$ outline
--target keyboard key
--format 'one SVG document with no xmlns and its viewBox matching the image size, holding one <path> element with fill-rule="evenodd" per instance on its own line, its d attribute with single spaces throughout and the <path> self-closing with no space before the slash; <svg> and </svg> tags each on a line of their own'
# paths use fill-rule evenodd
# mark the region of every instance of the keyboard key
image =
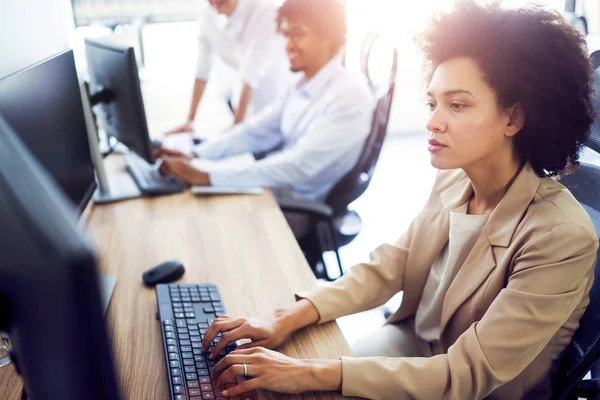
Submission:
<svg viewBox="0 0 600 400">
<path fill-rule="evenodd" d="M 202 392 L 202 398 L 205 399 L 211 399 L 209 400 L 215 399 L 215 397 L 213 393 L 211 392 Z"/>
<path fill-rule="evenodd" d="M 175 346 L 177 345 L 177 341 L 174 339 L 167 339 L 166 341 L 168 346 L 169 345 L 175 345 Z"/>
<path fill-rule="evenodd" d="M 163 325 L 167 326 L 171 326 L 173 325 L 173 321 L 169 319 L 163 321 Z"/>
<path fill-rule="evenodd" d="M 177 320 L 176 321 L 176 326 L 179 327 L 186 327 L 187 329 L 187 324 L 185 320 L 183 319 L 179 319 Z"/>
<path fill-rule="evenodd" d="M 196 362 L 196 368 L 201 369 L 208 369 L 206 362 L 202 361 L 200 362 Z"/>
<path fill-rule="evenodd" d="M 173 377 L 177 376 L 181 376 L 181 370 L 178 368 L 173 368 L 175 369 L 171 369 L 171 374 Z"/>
<path fill-rule="evenodd" d="M 241 400 L 257 400 L 257 395 L 255 391 L 250 391 L 252 392 L 247 392 L 242 394 L 241 396 Z"/>
<path fill-rule="evenodd" d="M 165 337 L 170 339 L 174 339 L 176 338 L 175 333 L 171 332 L 166 332 L 165 335 Z"/>
<path fill-rule="evenodd" d="M 177 360 L 178 362 L 179 358 L 179 357 L 177 353 L 169 353 L 169 360 Z"/>
<path fill-rule="evenodd" d="M 186 400 L 184 395 L 179 395 L 179 394 L 175 396 L 175 400 Z"/>
<path fill-rule="evenodd" d="M 193 326 L 197 325 L 198 321 L 195 319 L 188 319 L 187 321 L 187 325 L 193 325 Z"/>
<path fill-rule="evenodd" d="M 164 327 L 165 332 L 174 332 L 175 330 L 176 329 L 172 326 L 165 326 L 165 329 Z"/>
<path fill-rule="evenodd" d="M 192 352 L 192 347 L 190 346 L 180 346 L 180 349 L 182 353 L 185 352 Z M 174 351 L 176 351 L 175 349 Z"/>
<path fill-rule="evenodd" d="M 204 328 L 208 328 L 209 326 L 207 322 L 202 322 L 198 323 L 198 328 L 200 329 Z"/>
<path fill-rule="evenodd" d="M 199 382 L 196 380 L 189 380 L 187 383 L 188 388 L 199 388 L 200 386 Z"/>
<path fill-rule="evenodd" d="M 209 372 L 208 369 L 203 369 L 203 368 L 201 369 L 197 369 L 197 374 L 200 376 L 209 376 Z"/>
<path fill-rule="evenodd" d="M 181 340 L 180 343 L 180 345 L 185 346 L 189 346 L 191 345 L 191 341 L 189 340 Z"/>
<path fill-rule="evenodd" d="M 201 348 L 193 348 L 193 354 L 196 355 L 203 355 L 204 353 Z"/>
<path fill-rule="evenodd" d="M 207 384 L 211 383 L 211 382 L 210 378 L 206 376 L 201 376 L 203 377 L 199 377 L 199 380 L 200 384 Z"/>
<path fill-rule="evenodd" d="M 184 359 L 189 358 L 193 359 L 193 354 L 190 352 L 186 352 L 182 353 L 182 358 Z"/>
<path fill-rule="evenodd" d="M 185 366 L 184 369 L 185 373 L 195 373 L 196 371 L 196 370 L 195 366 L 191 365 L 193 366 Z"/>
<path fill-rule="evenodd" d="M 185 314 L 183 313 L 174 313 L 175 318 L 185 318 Z"/>
<path fill-rule="evenodd" d="M 196 355 L 194 358 L 195 361 L 198 362 L 203 362 L 205 359 L 204 355 Z"/>
<path fill-rule="evenodd" d="M 190 312 L 195 312 L 194 308 L 192 307 L 187 307 L 183 308 L 183 311 L 187 313 Z"/>
<path fill-rule="evenodd" d="M 176 360 L 172 360 L 171 362 L 170 360 L 170 364 L 171 368 L 179 368 L 180 366 L 180 362 Z"/>
<path fill-rule="evenodd" d="M 190 339 L 190 335 L 188 334 L 179 334 L 179 338 L 182 339 Z"/>
<path fill-rule="evenodd" d="M 177 350 L 177 346 L 167 346 L 167 351 L 170 353 L 175 353 L 179 350 Z"/>
<path fill-rule="evenodd" d="M 193 342 L 200 342 L 202 341 L 200 336 L 194 336 L 190 335 L 190 341 Z"/>
<path fill-rule="evenodd" d="M 191 366 L 195 365 L 195 361 L 192 359 L 184 359 L 183 361 L 183 365 L 186 366 L 190 366 L 191 364 Z"/>
<path fill-rule="evenodd" d="M 212 384 L 208 383 L 210 384 L 203 384 L 199 387 L 201 387 L 201 391 L 212 391 L 213 389 Z"/>
<path fill-rule="evenodd" d="M 182 394 L 184 393 L 184 389 L 183 386 L 179 385 L 174 385 L 173 388 L 174 393 L 177 394 Z"/>
<path fill-rule="evenodd" d="M 200 341 L 196 341 L 196 342 L 191 343 L 191 347 L 194 348 L 200 348 L 202 347 L 202 343 Z"/>
<path fill-rule="evenodd" d="M 197 377 L 196 374 L 191 372 L 187 372 L 189 373 L 185 374 L 185 379 L 189 381 L 196 381 L 194 380 L 198 379 L 198 375 Z"/>
<path fill-rule="evenodd" d="M 189 395 L 192 396 L 197 396 L 201 395 L 202 392 L 197 388 L 189 388 L 188 391 Z"/>
<path fill-rule="evenodd" d="M 172 381 L 174 385 L 181 385 L 183 381 L 181 377 L 172 377 Z"/>
</svg>

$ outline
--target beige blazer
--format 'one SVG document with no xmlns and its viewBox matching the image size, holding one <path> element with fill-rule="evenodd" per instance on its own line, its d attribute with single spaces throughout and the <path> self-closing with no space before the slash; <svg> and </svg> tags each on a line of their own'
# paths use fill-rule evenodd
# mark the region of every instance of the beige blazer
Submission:
<svg viewBox="0 0 600 400">
<path fill-rule="evenodd" d="M 539 178 L 529 165 L 525 165 L 504 197 L 490 216 L 472 250 L 449 288 L 443 305 L 439 354 L 430 358 L 388 358 L 382 357 L 342 358 L 342 390 L 344 395 L 378 399 L 510 399 L 545 399 L 551 396 L 551 371 L 558 366 L 562 352 L 568 344 L 589 301 L 588 294 L 593 281 L 593 267 L 598 246 L 598 240 L 589 216 L 567 189 L 552 178 Z M 404 291 L 402 305 L 387 322 L 397 322 L 415 315 L 430 268 L 449 239 L 449 218 L 451 210 L 465 203 L 472 194 L 472 185 L 462 170 L 439 171 L 429 201 L 404 234 L 394 245 L 384 244 L 372 252 L 370 263 L 356 265 L 337 281 L 323 285 L 311 292 L 297 295 L 314 303 L 320 315 L 320 323 L 382 305 L 399 291 Z"/>
</svg>

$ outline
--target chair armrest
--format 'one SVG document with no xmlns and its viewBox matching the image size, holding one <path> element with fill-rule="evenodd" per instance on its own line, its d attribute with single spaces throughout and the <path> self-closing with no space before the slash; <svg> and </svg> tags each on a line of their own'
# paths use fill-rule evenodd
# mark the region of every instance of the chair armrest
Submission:
<svg viewBox="0 0 600 400">
<path fill-rule="evenodd" d="M 325 203 L 317 202 L 309 200 L 304 200 L 283 198 L 275 197 L 282 211 L 286 212 L 291 212 L 303 214 L 329 220 L 333 215 L 333 209 Z"/>
<path fill-rule="evenodd" d="M 587 379 L 579 382 L 579 383 L 576 387 L 571 394 L 580 398 L 591 399 L 595 399 L 600 392 L 600 379 Z"/>
</svg>

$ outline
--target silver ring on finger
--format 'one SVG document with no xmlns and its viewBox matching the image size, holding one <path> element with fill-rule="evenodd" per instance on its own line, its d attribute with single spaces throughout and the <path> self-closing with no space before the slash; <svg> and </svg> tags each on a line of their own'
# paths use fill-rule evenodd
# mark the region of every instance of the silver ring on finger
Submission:
<svg viewBox="0 0 600 400">
<path fill-rule="evenodd" d="M 248 365 L 244 363 L 242 364 L 244 371 L 244 378 L 249 378 L 248 373 L 247 366 Z"/>
</svg>

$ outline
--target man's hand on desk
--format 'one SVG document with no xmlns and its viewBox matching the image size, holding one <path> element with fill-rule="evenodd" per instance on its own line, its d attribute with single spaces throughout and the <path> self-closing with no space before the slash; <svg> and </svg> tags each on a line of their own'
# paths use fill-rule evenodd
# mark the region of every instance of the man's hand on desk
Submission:
<svg viewBox="0 0 600 400">
<path fill-rule="evenodd" d="M 170 149 L 161 147 L 158 147 L 154 149 L 153 154 L 156 160 L 157 159 L 164 157 L 171 157 L 184 158 L 190 160 L 194 157 L 193 156 L 188 154 L 186 154 L 177 150 Z"/>
<path fill-rule="evenodd" d="M 222 393 L 226 396 L 235 396 L 251 390 L 262 389 L 283 393 L 298 393 L 317 390 L 322 391 L 341 391 L 342 375 L 341 360 L 300 360 L 291 358 L 275 351 L 258 347 L 250 349 L 236 350 L 232 352 L 215 365 L 212 378 L 217 379 L 220 386 L 225 386 L 232 378 L 245 376 L 247 380 L 235 386 L 228 388 Z"/>
<path fill-rule="evenodd" d="M 165 135 L 169 135 L 183 133 L 190 133 L 194 132 L 194 128 L 193 125 L 194 121 L 192 120 L 188 120 L 187 122 L 165 133 Z"/>
<path fill-rule="evenodd" d="M 210 177 L 208 173 L 198 170 L 191 165 L 189 158 L 180 156 L 164 156 L 161 158 L 162 163 L 159 169 L 160 174 L 164 176 L 172 175 L 186 183 L 195 186 L 210 186 Z"/>
</svg>

